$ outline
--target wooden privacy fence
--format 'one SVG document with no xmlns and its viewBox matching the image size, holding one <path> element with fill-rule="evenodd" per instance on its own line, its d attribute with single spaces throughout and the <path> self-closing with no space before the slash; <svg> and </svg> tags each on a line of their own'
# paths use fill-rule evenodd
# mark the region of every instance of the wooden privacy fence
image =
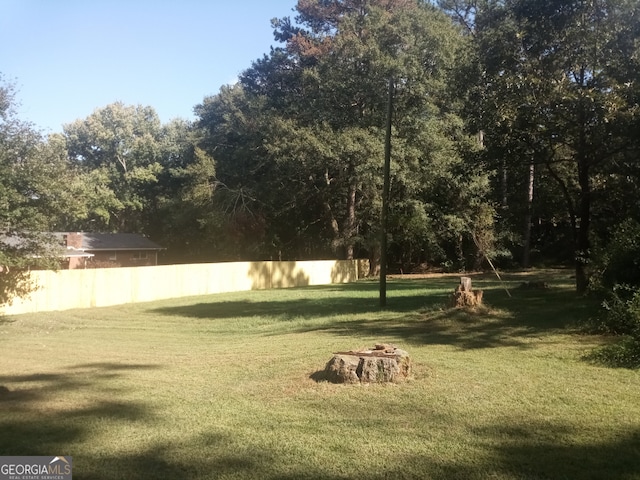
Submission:
<svg viewBox="0 0 640 480">
<path fill-rule="evenodd" d="M 107 306 L 181 297 L 250 290 L 352 282 L 357 280 L 367 268 L 367 260 L 276 262 L 242 262 L 207 264 L 171 265 L 162 266 L 53 271 L 34 271 L 30 273 L 33 289 L 28 297 L 14 299 L 11 304 L 0 306 L 0 312 L 5 315 Z"/>
</svg>

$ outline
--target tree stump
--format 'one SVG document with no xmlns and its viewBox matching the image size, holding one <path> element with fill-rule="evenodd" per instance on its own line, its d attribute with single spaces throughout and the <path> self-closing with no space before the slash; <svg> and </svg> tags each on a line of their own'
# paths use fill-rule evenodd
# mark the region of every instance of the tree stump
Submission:
<svg viewBox="0 0 640 480">
<path fill-rule="evenodd" d="M 470 277 L 460 277 L 460 283 L 456 288 L 451 298 L 451 306 L 456 308 L 465 307 L 475 307 L 482 304 L 483 292 L 482 290 L 473 290 L 471 285 L 472 283 Z"/>
<path fill-rule="evenodd" d="M 378 383 L 391 382 L 396 383 L 406 380 L 411 371 L 410 355 L 405 351 L 388 344 L 378 344 L 372 349 L 343 352 L 337 352 L 327 364 L 324 371 L 324 379 L 334 383 Z"/>
</svg>

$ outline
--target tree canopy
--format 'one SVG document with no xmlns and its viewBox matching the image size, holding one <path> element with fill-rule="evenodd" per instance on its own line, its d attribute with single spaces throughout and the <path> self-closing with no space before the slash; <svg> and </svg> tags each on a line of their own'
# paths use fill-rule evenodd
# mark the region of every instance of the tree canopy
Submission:
<svg viewBox="0 0 640 480">
<path fill-rule="evenodd" d="M 65 126 L 62 132 L 45 137 L 14 113 L 15 92 L 11 84 L 0 81 L 0 223 L 4 237 L 20 235 L 22 252 L 4 244 L 0 264 L 8 266 L 32 262 L 43 243 L 34 239 L 39 233 L 60 230 L 142 232 L 167 247 L 164 262 L 368 257 L 374 270 L 380 256 L 380 224 L 385 128 L 389 85 L 393 86 L 391 177 L 388 233 L 390 268 L 406 271 L 424 266 L 456 270 L 482 267 L 487 257 L 504 266 L 558 263 L 575 265 L 577 290 L 587 289 L 592 261 L 628 219 L 640 220 L 638 199 L 640 108 L 640 6 L 634 0 L 442 0 L 437 3 L 419 0 L 298 0 L 294 16 L 271 20 L 278 45 L 246 67 L 237 84 L 226 86 L 194 107 L 196 121 L 175 120 L 163 125 L 153 107 L 115 102 Z"/>
</svg>

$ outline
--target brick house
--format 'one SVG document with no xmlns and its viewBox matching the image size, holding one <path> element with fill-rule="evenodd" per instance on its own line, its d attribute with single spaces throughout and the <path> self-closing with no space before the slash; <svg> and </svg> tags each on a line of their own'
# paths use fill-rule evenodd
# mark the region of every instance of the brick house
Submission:
<svg viewBox="0 0 640 480">
<path fill-rule="evenodd" d="M 158 264 L 158 252 L 164 249 L 143 235 L 130 233 L 98 233 L 76 232 L 62 232 L 55 235 L 60 239 L 62 246 L 66 248 L 64 268 L 70 269 L 143 266 L 154 266 Z"/>
</svg>

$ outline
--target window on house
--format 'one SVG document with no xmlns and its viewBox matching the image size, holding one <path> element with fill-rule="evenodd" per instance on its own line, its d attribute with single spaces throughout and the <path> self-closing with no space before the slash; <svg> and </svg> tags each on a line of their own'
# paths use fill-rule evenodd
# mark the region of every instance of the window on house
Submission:
<svg viewBox="0 0 640 480">
<path fill-rule="evenodd" d="M 117 256 L 116 252 L 110 252 L 109 255 L 109 261 L 115 261 L 117 260 Z"/>
<path fill-rule="evenodd" d="M 147 253 L 148 252 L 134 252 L 132 258 L 135 260 L 145 260 L 148 258 Z"/>
</svg>

